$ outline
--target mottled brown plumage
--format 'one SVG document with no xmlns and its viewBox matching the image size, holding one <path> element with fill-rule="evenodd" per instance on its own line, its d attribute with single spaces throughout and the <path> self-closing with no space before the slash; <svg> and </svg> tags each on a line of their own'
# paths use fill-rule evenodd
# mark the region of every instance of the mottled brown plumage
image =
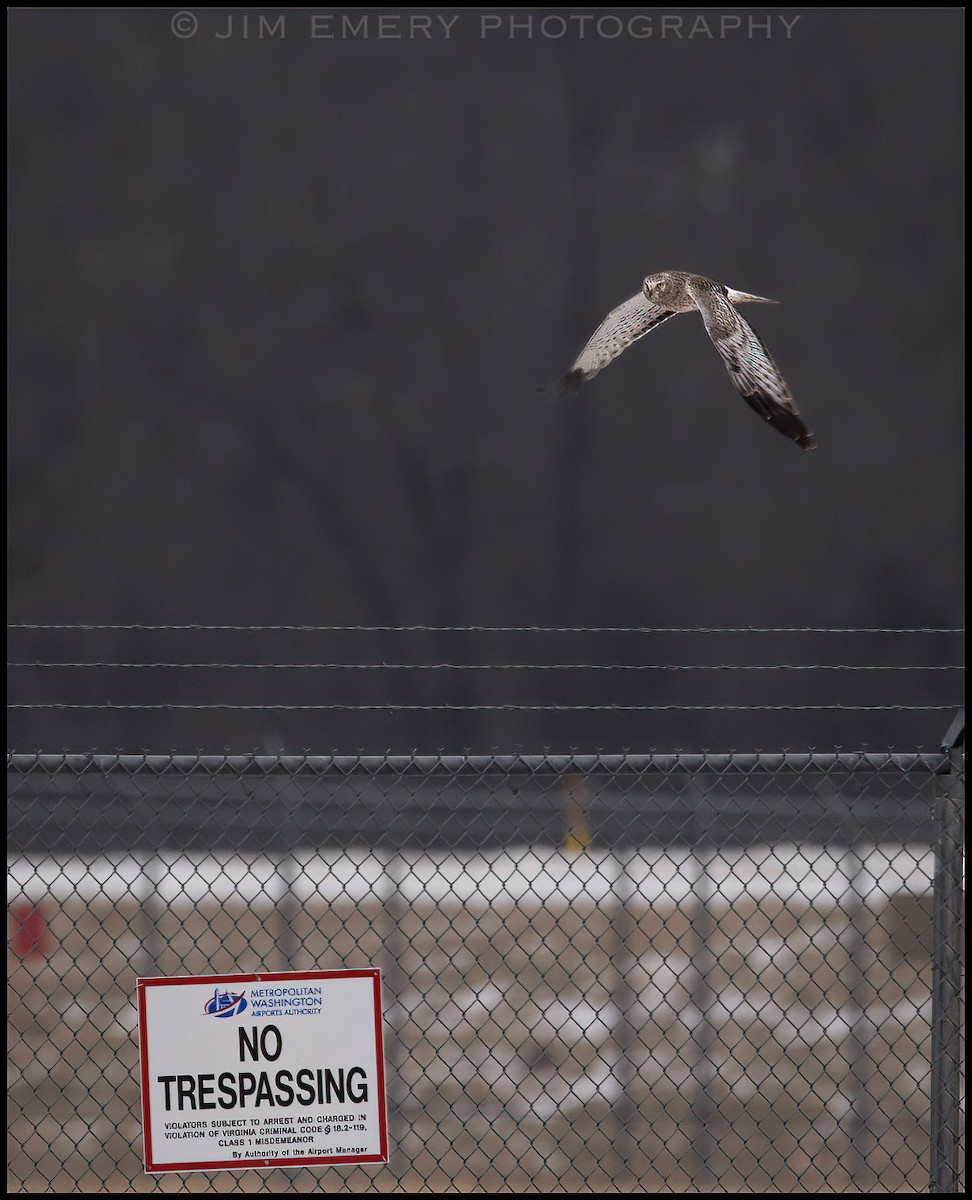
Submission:
<svg viewBox="0 0 972 1200">
<path fill-rule="evenodd" d="M 647 276 L 639 293 L 613 310 L 596 330 L 569 371 L 560 381 L 543 391 L 559 395 L 566 391 L 576 392 L 580 384 L 592 378 L 628 346 L 675 314 L 700 311 L 707 333 L 722 357 L 730 378 L 742 397 L 766 422 L 805 449 L 815 448 L 813 435 L 802 421 L 792 396 L 776 364 L 761 338 L 737 312 L 735 306 L 747 302 L 777 303 L 764 297 L 736 291 L 705 277 L 680 271 L 667 271 Z"/>
</svg>

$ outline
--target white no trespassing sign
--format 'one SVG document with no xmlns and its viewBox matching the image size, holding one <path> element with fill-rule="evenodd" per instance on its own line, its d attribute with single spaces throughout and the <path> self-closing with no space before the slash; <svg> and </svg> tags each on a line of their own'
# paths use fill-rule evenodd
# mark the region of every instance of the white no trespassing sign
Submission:
<svg viewBox="0 0 972 1200">
<path fill-rule="evenodd" d="M 144 1163 L 146 1173 L 354 1163 L 388 1162 L 379 970 L 365 969 L 138 979 L 137 983 Z"/>
</svg>

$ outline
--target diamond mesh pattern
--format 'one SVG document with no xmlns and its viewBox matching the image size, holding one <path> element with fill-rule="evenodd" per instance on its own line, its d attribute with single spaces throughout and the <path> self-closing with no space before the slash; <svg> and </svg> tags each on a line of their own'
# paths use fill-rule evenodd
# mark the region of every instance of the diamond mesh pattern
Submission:
<svg viewBox="0 0 972 1200">
<path fill-rule="evenodd" d="M 9 1090 L 8 1185 L 11 1191 L 751 1191 L 926 1191 L 931 1167 L 932 919 L 937 847 L 936 797 L 955 782 L 942 755 L 778 755 L 420 758 L 14 755 L 7 760 L 10 805 Z M 363 966 L 383 968 L 392 1162 L 387 1165 L 150 1177 L 141 1171 L 135 976 Z"/>
</svg>

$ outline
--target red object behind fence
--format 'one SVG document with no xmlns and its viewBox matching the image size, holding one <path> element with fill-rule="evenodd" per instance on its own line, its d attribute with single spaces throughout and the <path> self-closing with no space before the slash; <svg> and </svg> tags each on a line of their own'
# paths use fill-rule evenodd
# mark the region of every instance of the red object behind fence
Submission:
<svg viewBox="0 0 972 1200">
<path fill-rule="evenodd" d="M 9 910 L 13 925 L 13 931 L 10 941 L 10 948 L 18 957 L 25 958 L 35 955 L 44 955 L 48 952 L 50 941 L 47 922 L 42 908 L 26 900 L 18 900 L 11 905 Z"/>
</svg>

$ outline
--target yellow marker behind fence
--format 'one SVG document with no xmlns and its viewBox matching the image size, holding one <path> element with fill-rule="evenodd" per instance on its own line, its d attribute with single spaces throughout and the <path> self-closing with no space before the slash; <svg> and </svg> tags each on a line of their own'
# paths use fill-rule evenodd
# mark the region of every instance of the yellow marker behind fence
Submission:
<svg viewBox="0 0 972 1200">
<path fill-rule="evenodd" d="M 590 844 L 591 837 L 587 816 L 587 808 L 591 793 L 586 778 L 581 775 L 574 774 L 565 776 L 562 782 L 566 836 L 563 849 L 566 855 L 577 855 L 586 851 Z"/>
</svg>

